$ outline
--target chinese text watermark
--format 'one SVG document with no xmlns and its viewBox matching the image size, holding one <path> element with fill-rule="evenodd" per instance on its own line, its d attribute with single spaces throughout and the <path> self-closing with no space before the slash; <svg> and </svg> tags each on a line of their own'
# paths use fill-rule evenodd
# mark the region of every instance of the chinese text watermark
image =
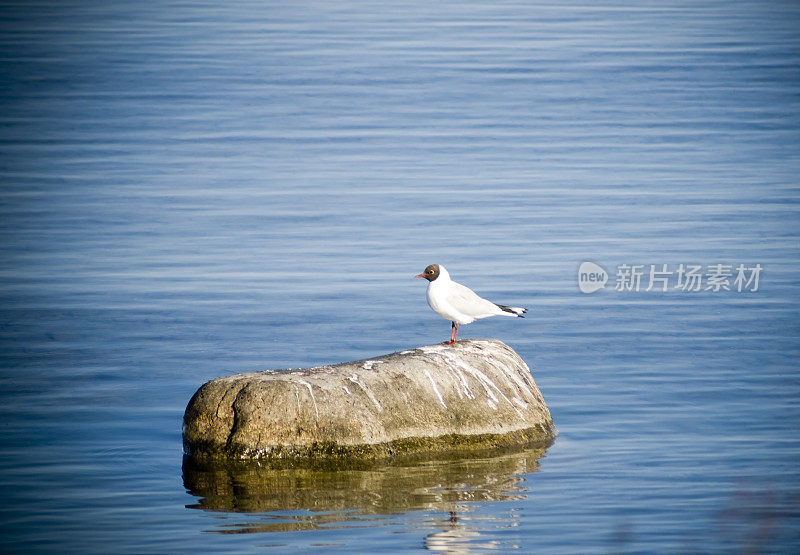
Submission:
<svg viewBox="0 0 800 555">
<path fill-rule="evenodd" d="M 621 264 L 617 267 L 613 282 L 615 290 L 620 292 L 659 291 L 666 292 L 672 290 L 687 292 L 709 291 L 714 293 L 723 291 L 748 292 L 756 292 L 759 288 L 759 280 L 763 267 L 759 264 L 750 265 L 742 264 L 735 265 L 718 263 L 706 265 L 682 264 L 675 266 L 664 264 Z M 581 264 L 578 271 L 578 284 L 581 291 L 588 294 L 604 288 L 611 278 L 603 267 L 595 263 L 586 261 Z"/>
</svg>

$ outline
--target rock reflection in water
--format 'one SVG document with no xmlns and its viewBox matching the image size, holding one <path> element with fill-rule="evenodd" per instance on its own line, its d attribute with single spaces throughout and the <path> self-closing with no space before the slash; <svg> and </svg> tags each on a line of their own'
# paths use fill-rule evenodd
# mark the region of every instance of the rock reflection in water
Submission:
<svg viewBox="0 0 800 555">
<path fill-rule="evenodd" d="M 457 517 L 467 502 L 505 501 L 523 498 L 527 491 L 521 484 L 524 474 L 537 471 L 539 459 L 545 454 L 546 445 L 521 451 L 477 458 L 374 464 L 356 468 L 293 468 L 279 469 L 261 466 L 257 462 L 227 463 L 207 463 L 185 458 L 183 468 L 184 483 L 189 493 L 201 499 L 187 508 L 236 513 L 263 513 L 263 520 L 229 524 L 214 530 L 221 533 L 246 533 L 309 530 L 335 527 L 368 526 L 379 524 L 383 517 L 411 511 L 438 511 L 448 515 L 448 530 L 462 526 Z"/>
</svg>

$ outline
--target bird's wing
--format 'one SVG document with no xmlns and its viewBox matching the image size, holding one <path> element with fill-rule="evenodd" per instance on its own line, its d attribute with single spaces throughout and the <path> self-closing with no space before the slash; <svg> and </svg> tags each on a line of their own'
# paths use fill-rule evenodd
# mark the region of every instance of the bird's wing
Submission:
<svg viewBox="0 0 800 555">
<path fill-rule="evenodd" d="M 466 315 L 476 318 L 482 318 L 498 314 L 502 312 L 497 305 L 479 296 L 470 289 L 456 282 L 451 282 L 449 292 L 447 297 L 447 301 L 453 308 Z"/>
</svg>

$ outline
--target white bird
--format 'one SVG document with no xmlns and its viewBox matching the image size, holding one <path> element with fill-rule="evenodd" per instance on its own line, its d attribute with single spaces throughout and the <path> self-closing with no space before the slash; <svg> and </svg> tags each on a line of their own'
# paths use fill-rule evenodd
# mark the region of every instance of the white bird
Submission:
<svg viewBox="0 0 800 555">
<path fill-rule="evenodd" d="M 528 310 L 524 308 L 506 306 L 496 304 L 481 297 L 465 286 L 452 280 L 444 265 L 433 264 L 426 267 L 424 272 L 413 277 L 427 279 L 429 283 L 427 290 L 427 301 L 430 307 L 441 316 L 451 322 L 451 337 L 447 344 L 456 343 L 459 324 L 468 324 L 478 319 L 499 315 L 515 317 L 522 317 Z"/>
</svg>

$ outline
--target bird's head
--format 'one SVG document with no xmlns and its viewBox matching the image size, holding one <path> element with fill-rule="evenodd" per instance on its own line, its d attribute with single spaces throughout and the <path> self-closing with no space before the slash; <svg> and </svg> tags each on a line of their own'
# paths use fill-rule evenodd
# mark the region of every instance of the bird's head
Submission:
<svg viewBox="0 0 800 555">
<path fill-rule="evenodd" d="M 431 264 L 425 268 L 424 273 L 414 276 L 416 278 L 422 278 L 426 279 L 431 282 L 438 278 L 440 274 L 440 266 L 437 264 Z"/>
</svg>

